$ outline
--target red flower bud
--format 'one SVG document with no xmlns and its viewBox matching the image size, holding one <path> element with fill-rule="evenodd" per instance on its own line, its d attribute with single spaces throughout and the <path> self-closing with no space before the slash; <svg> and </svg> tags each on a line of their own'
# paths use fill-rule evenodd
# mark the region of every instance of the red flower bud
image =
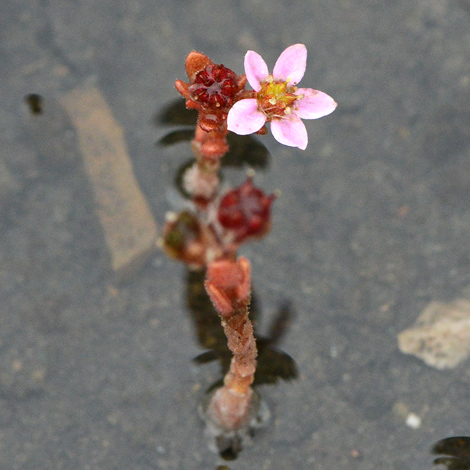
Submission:
<svg viewBox="0 0 470 470">
<path fill-rule="evenodd" d="M 246 83 L 245 75 L 237 76 L 234 72 L 223 65 L 214 64 L 208 57 L 201 53 L 194 51 L 186 57 L 186 69 L 190 82 L 186 83 L 178 79 L 175 84 L 177 89 L 186 99 L 186 106 L 190 109 L 197 109 L 199 113 L 198 123 L 201 128 L 208 132 L 217 130 L 225 126 L 228 112 L 236 100 L 240 99 Z"/>
<path fill-rule="evenodd" d="M 237 81 L 237 77 L 233 71 L 222 65 L 210 64 L 197 74 L 194 81 L 189 87 L 190 94 L 192 99 L 210 107 L 224 108 L 233 104 L 235 94 L 240 90 Z"/>
<path fill-rule="evenodd" d="M 218 220 L 223 227 L 234 232 L 235 242 L 241 242 L 250 237 L 260 238 L 268 232 L 271 224 L 270 220 L 271 216 L 270 211 L 275 195 L 266 195 L 262 190 L 257 188 L 253 185 L 252 178 L 248 178 L 241 186 L 226 193 L 220 202 L 218 209 Z"/>
</svg>

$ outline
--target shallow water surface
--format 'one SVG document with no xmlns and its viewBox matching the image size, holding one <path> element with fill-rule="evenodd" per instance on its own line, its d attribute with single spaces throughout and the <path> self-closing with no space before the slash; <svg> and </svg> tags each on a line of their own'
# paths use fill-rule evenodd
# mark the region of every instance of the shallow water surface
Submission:
<svg viewBox="0 0 470 470">
<path fill-rule="evenodd" d="M 469 168 L 470 16 L 464 1 L 397 0 L 379 3 L 362 0 L 286 3 L 279 1 L 183 1 L 173 5 L 145 0 L 105 2 L 97 0 L 27 0 L 20 3 L 9 0 L 2 2 L 0 92 L 2 97 L 0 175 L 0 300 L 1 308 L 0 355 L 0 464 L 1 468 L 45 470 L 72 468 L 129 469 L 284 468 L 420 469 L 433 467 L 432 446 L 441 439 L 469 435 L 470 402 L 468 361 L 442 372 L 398 351 L 397 335 L 411 325 L 429 302 L 469 298 Z M 167 211 L 185 202 L 177 188 L 178 172 L 191 158 L 188 121 L 163 123 L 159 116 L 177 100 L 174 79 L 185 79 L 184 58 L 194 48 L 242 74 L 245 50 L 257 50 L 271 67 L 282 50 L 298 41 L 307 44 L 309 60 L 302 86 L 317 88 L 333 96 L 340 105 L 330 117 L 307 123 L 310 144 L 305 152 L 281 146 L 270 135 L 232 141 L 233 154 L 223 170 L 226 187 L 240 185 L 249 167 L 256 168 L 255 182 L 268 193 L 279 189 L 282 195 L 274 202 L 272 231 L 264 240 L 244 246 L 240 252 L 252 262 L 260 370 L 256 389 L 271 414 L 270 422 L 249 438 L 235 460 L 228 462 L 210 450 L 198 409 L 208 389 L 221 379 L 229 358 L 219 342 L 221 330 L 210 330 L 211 316 L 201 320 L 203 293 L 186 269 L 158 252 L 127 283 L 115 284 L 110 277 L 108 256 L 91 190 L 71 126 L 60 113 L 46 114 L 47 106 L 77 86 L 96 86 L 102 93 L 122 129 L 138 182 L 160 227 Z M 44 99 L 43 131 L 32 132 L 27 97 L 39 95 Z M 282 335 L 276 329 L 288 315 Z M 238 152 L 246 158 L 236 166 Z"/>
</svg>

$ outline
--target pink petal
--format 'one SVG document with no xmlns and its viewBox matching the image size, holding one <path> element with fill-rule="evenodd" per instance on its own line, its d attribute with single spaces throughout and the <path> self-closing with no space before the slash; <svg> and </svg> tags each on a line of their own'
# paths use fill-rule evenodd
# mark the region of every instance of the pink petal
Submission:
<svg viewBox="0 0 470 470">
<path fill-rule="evenodd" d="M 297 147 L 303 150 L 306 149 L 308 141 L 308 135 L 304 123 L 295 115 L 291 115 L 290 117 L 281 119 L 276 119 L 271 122 L 271 131 L 276 140 L 282 144 L 293 147 Z"/>
<path fill-rule="evenodd" d="M 289 47 L 283 51 L 277 60 L 273 70 L 273 75 L 274 79 L 285 81 L 289 80 L 288 85 L 296 85 L 301 80 L 304 75 L 306 69 L 307 51 L 305 44 L 296 44 Z"/>
<path fill-rule="evenodd" d="M 300 117 L 304 119 L 318 119 L 331 113 L 336 109 L 337 104 L 332 97 L 320 91 L 307 88 L 301 88 L 294 93 L 297 95 L 304 95 L 304 98 L 296 101 L 294 112 Z"/>
<path fill-rule="evenodd" d="M 245 56 L 244 63 L 245 73 L 248 81 L 251 87 L 257 92 L 261 89 L 260 82 L 265 80 L 268 77 L 269 73 L 267 65 L 261 56 L 257 53 L 253 51 L 248 51 Z"/>
<path fill-rule="evenodd" d="M 240 135 L 252 134 L 262 128 L 266 121 L 266 117 L 258 108 L 257 99 L 244 99 L 235 103 L 228 113 L 227 120 L 227 126 L 228 130 Z"/>
</svg>

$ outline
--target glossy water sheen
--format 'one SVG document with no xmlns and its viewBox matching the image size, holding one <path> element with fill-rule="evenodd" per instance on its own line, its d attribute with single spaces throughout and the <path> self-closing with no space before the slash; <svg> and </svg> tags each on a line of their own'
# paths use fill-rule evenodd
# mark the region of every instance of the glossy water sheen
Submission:
<svg viewBox="0 0 470 470">
<path fill-rule="evenodd" d="M 0 397 L 0 468 L 16 470 L 93 469 L 114 470 L 250 468 L 275 470 L 296 469 L 432 469 L 434 443 L 450 436 L 469 436 L 470 395 L 468 362 L 448 371 L 438 371 L 398 351 L 396 335 L 411 325 L 428 302 L 469 297 L 470 167 L 468 36 L 470 17 L 465 1 L 430 2 L 425 0 L 283 2 L 279 0 L 191 1 L 1 0 L 0 92 L 2 107 L 0 118 Z M 177 97 L 173 80 L 185 79 L 184 58 L 194 48 L 241 74 L 246 49 L 258 51 L 270 65 L 289 44 L 302 41 L 310 52 L 304 82 L 335 97 L 339 108 L 323 120 L 308 122 L 309 144 L 305 152 L 280 146 L 270 135 L 252 138 L 265 144 L 271 155 L 269 163 L 261 146 L 248 160 L 258 166 L 255 181 L 268 195 L 278 188 L 282 193 L 273 206 L 273 228 L 268 237 L 241 250 L 252 262 L 260 351 L 260 368 L 270 377 L 256 387 L 272 414 L 270 422 L 256 434 L 232 463 L 209 451 L 198 409 L 209 387 L 221 379 L 226 357 L 217 345 L 218 336 L 202 325 L 187 291 L 200 288 L 187 281 L 186 268 L 158 254 L 128 284 L 113 286 L 107 270 L 108 260 L 91 193 L 69 123 L 53 105 L 60 95 L 79 85 L 93 84 L 101 90 L 122 129 L 142 188 L 161 227 L 170 204 L 166 197 L 180 167 L 192 157 L 188 141 L 158 147 L 154 145 L 169 133 L 190 127 L 155 124 L 155 117 Z M 245 180 L 247 165 L 224 167 L 224 184 L 235 188 Z M 277 343 L 274 326 L 286 302 L 294 316 Z M 33 117 L 24 99 L 34 93 L 43 97 L 43 113 Z M 27 123 L 36 116 L 44 126 L 33 133 Z M 252 140 L 239 140 L 243 155 Z"/>
</svg>

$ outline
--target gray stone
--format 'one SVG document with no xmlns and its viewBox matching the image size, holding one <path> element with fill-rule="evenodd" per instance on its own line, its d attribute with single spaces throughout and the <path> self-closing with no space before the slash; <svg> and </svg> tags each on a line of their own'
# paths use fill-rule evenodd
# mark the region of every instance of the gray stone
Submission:
<svg viewBox="0 0 470 470">
<path fill-rule="evenodd" d="M 401 351 L 406 354 L 411 354 L 421 359 L 428 365 L 440 369 L 454 368 L 468 357 L 470 353 L 470 301 L 465 299 L 458 299 L 450 303 L 430 302 L 415 322 L 414 326 L 404 331 L 398 335 L 398 342 Z"/>
</svg>

